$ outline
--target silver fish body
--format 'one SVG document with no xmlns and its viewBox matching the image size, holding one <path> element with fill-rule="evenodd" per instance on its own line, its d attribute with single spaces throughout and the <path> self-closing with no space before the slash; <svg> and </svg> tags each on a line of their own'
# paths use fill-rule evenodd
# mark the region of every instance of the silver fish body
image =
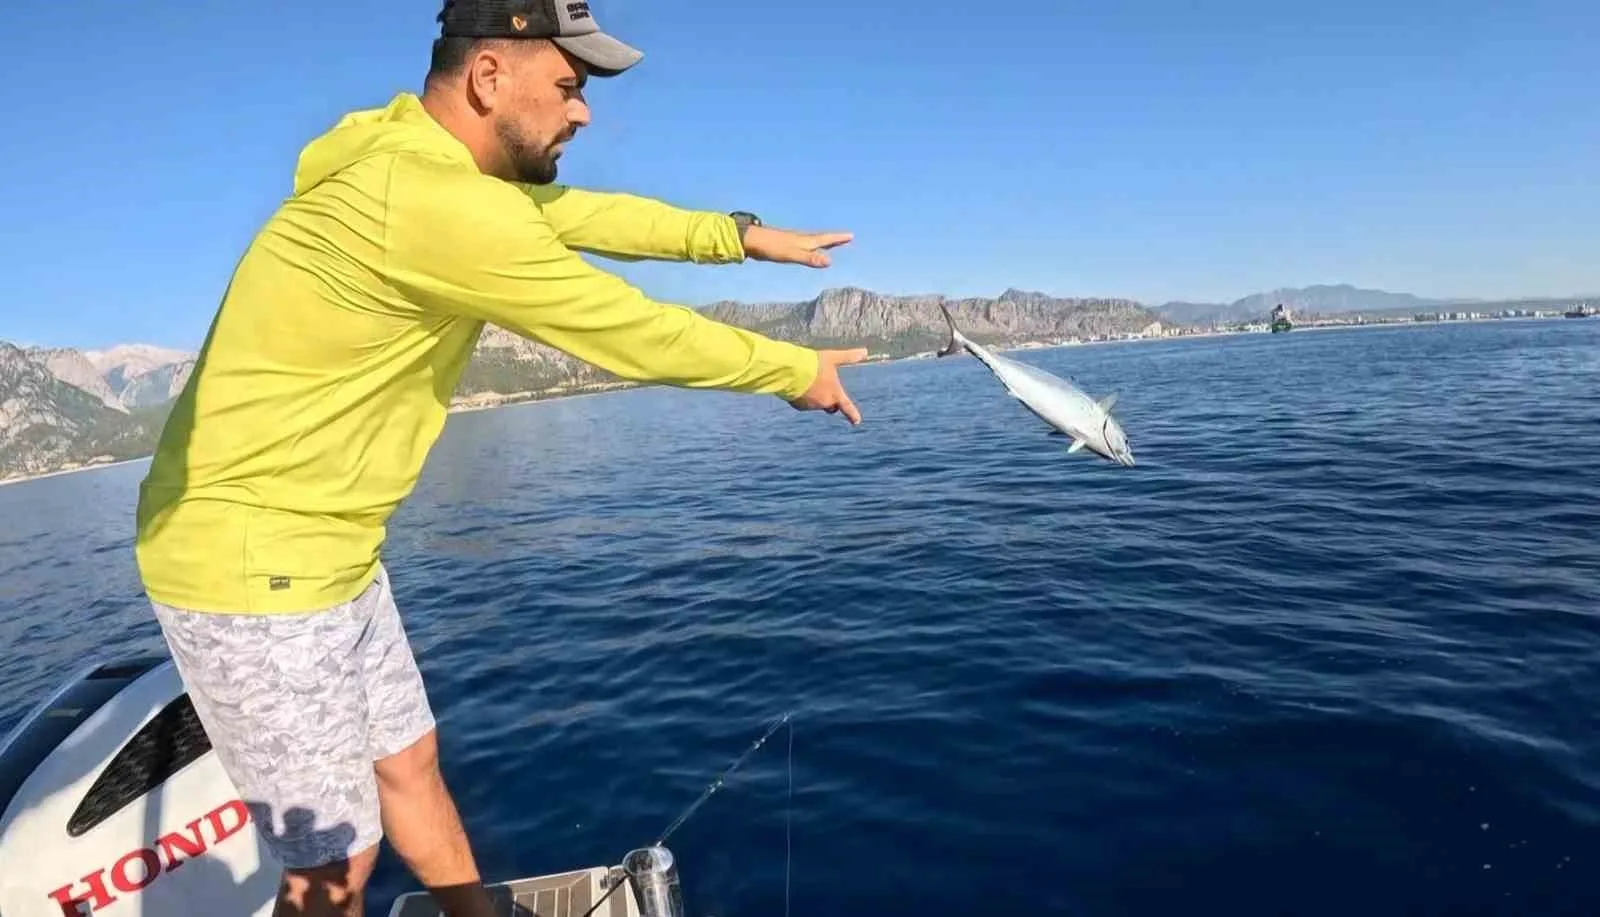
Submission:
<svg viewBox="0 0 1600 917">
<path fill-rule="evenodd" d="M 964 351 L 973 355 L 997 377 L 1008 392 L 1055 431 L 1073 440 L 1068 452 L 1086 449 L 1121 466 L 1134 466 L 1134 460 L 1123 429 L 1110 412 L 1118 397 L 1114 394 L 1097 402 L 1072 383 L 1034 366 L 995 354 L 961 334 L 950 311 L 941 303 L 939 307 L 949 325 L 951 337 L 949 344 L 939 353 L 940 357 L 953 356 Z"/>
</svg>

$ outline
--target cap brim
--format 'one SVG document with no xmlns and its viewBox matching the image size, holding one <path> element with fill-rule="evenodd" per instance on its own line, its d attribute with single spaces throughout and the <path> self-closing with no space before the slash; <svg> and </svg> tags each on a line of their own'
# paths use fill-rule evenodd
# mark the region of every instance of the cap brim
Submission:
<svg viewBox="0 0 1600 917">
<path fill-rule="evenodd" d="M 556 37 L 551 40 L 557 45 L 585 63 L 593 76 L 608 77 L 620 74 L 639 62 L 643 56 L 642 52 L 603 32 L 595 32 L 586 35 Z"/>
</svg>

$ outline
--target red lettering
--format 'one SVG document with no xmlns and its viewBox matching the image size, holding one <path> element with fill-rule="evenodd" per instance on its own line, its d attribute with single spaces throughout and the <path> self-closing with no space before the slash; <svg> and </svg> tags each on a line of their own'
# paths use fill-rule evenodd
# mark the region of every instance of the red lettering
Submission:
<svg viewBox="0 0 1600 917">
<path fill-rule="evenodd" d="M 250 819 L 250 814 L 248 809 L 242 801 L 236 799 L 227 803 L 205 816 L 211 825 L 214 838 L 213 843 L 220 843 L 243 829 Z M 237 822 L 234 826 L 224 829 L 222 816 L 229 813 L 235 814 Z"/>
<path fill-rule="evenodd" d="M 165 854 L 168 865 L 166 871 L 170 872 L 180 866 L 188 859 L 203 855 L 207 849 L 207 844 L 200 830 L 201 819 L 197 819 L 187 826 L 188 834 L 175 833 L 164 835 L 157 840 L 157 848 Z M 184 859 L 179 858 L 178 851 L 182 852 Z"/>
<path fill-rule="evenodd" d="M 112 884 L 119 890 L 128 893 L 135 893 L 141 891 L 161 875 L 161 864 L 156 851 L 148 849 L 140 849 L 124 855 L 111 869 Z M 135 861 L 141 862 L 145 867 L 143 877 L 136 882 L 127 876 L 127 867 Z"/>
<path fill-rule="evenodd" d="M 74 894 L 74 886 L 65 886 L 50 893 L 49 897 L 59 905 L 64 917 L 80 917 L 85 912 L 77 906 L 81 903 L 89 904 L 93 912 L 106 909 L 117 900 L 108 891 L 105 881 L 105 871 L 101 870 L 82 878 L 81 882 L 88 886 L 88 894 Z"/>
<path fill-rule="evenodd" d="M 165 872 L 169 872 L 191 859 L 204 855 L 210 847 L 201 828 L 202 821 L 210 825 L 213 837 L 211 844 L 215 845 L 242 831 L 251 821 L 249 809 L 241 800 L 234 799 L 188 824 L 185 831 L 163 835 L 154 842 L 155 849 L 143 848 L 126 853 L 109 871 L 112 886 L 125 893 L 138 894 L 163 874 L 162 854 L 166 859 Z M 80 905 L 87 904 L 93 913 L 105 910 L 118 900 L 107 888 L 107 870 L 103 869 L 84 877 L 77 883 L 56 889 L 47 896 L 60 906 L 63 917 L 82 917 Z M 143 866 L 143 874 L 135 878 L 130 875 L 130 869 L 136 861 Z"/>
</svg>

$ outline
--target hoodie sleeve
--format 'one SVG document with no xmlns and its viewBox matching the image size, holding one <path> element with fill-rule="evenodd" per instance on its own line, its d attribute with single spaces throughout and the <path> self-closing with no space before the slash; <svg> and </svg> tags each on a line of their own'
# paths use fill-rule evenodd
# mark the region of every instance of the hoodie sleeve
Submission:
<svg viewBox="0 0 1600 917">
<path fill-rule="evenodd" d="M 686 307 L 655 302 L 624 280 L 590 265 L 564 244 L 545 212 L 514 185 L 477 173 L 428 163 L 399 163 L 390 179 L 384 267 L 387 282 L 423 308 L 482 320 L 546 344 L 629 380 L 796 398 L 810 386 L 819 368 L 816 351 L 711 320 Z"/>
<path fill-rule="evenodd" d="M 682 209 L 656 200 L 624 193 L 590 191 L 557 184 L 547 185 L 524 184 L 516 186 L 540 207 L 564 245 L 574 249 L 626 260 L 650 259 L 718 264 L 737 263 L 746 258 L 735 222 L 726 214 Z"/>
</svg>

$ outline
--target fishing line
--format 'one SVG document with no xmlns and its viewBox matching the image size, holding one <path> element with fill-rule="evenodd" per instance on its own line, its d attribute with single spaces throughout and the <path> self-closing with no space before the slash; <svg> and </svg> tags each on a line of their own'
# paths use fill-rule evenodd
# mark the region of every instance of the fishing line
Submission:
<svg viewBox="0 0 1600 917">
<path fill-rule="evenodd" d="M 674 833 L 713 795 L 724 785 L 726 781 L 745 761 L 765 744 L 778 729 L 791 722 L 792 713 L 786 713 L 776 722 L 709 785 L 702 794 L 673 821 L 652 846 L 659 847 Z M 789 802 L 786 808 L 786 818 L 785 917 L 788 917 L 789 886 L 792 860 L 793 729 L 791 724 L 788 737 L 788 768 Z M 612 894 L 629 880 L 625 877 L 611 886 L 581 917 L 591 917 Z"/>
<path fill-rule="evenodd" d="M 718 778 L 711 783 L 697 800 L 688 807 L 668 828 L 656 842 L 654 846 L 663 846 L 668 838 L 684 823 L 718 790 L 723 786 L 727 778 L 770 738 L 775 732 L 789 721 L 791 715 L 786 713 L 779 721 L 771 726 L 764 735 L 760 738 L 725 770 Z"/>
<path fill-rule="evenodd" d="M 788 789 L 786 808 L 786 852 L 785 875 L 785 917 L 790 917 L 790 902 L 792 855 L 793 774 L 793 751 L 794 731 L 791 723 L 788 733 L 788 759 L 787 763 Z"/>
</svg>

